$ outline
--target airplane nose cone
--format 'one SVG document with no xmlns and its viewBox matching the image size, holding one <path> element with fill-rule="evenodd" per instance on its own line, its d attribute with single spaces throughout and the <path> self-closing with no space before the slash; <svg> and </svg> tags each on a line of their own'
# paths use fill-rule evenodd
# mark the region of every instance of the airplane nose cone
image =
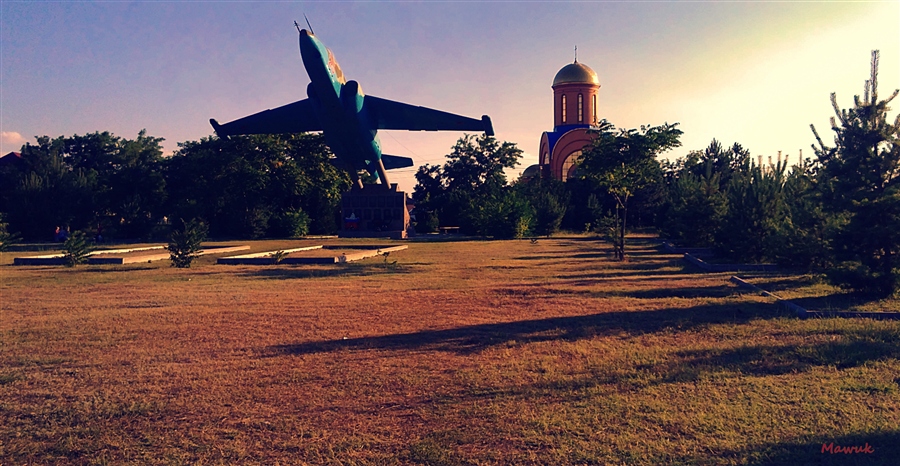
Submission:
<svg viewBox="0 0 900 466">
<path fill-rule="evenodd" d="M 299 43 L 301 52 L 305 50 L 310 48 L 313 42 L 313 36 L 310 32 L 305 29 L 299 30 Z"/>
</svg>

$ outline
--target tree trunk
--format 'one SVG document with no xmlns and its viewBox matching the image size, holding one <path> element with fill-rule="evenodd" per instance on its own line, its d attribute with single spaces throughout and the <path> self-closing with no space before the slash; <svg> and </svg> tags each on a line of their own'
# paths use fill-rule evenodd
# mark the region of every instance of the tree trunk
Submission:
<svg viewBox="0 0 900 466">
<path fill-rule="evenodd" d="M 618 260 L 623 261 L 625 260 L 625 236 L 626 230 L 627 212 L 627 208 L 623 205 L 623 211 L 619 241 L 619 255 Z"/>
</svg>

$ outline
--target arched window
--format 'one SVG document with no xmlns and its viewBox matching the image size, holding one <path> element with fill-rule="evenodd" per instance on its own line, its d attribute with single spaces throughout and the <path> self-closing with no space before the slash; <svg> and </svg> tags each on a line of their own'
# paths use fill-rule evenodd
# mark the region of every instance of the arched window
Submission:
<svg viewBox="0 0 900 466">
<path fill-rule="evenodd" d="M 582 151 L 575 151 L 567 156 L 563 163 L 561 175 L 561 181 L 565 182 L 570 178 L 574 176 L 577 168 L 577 164 L 580 159 L 582 155 Z"/>
<path fill-rule="evenodd" d="M 595 94 L 593 95 L 592 96 L 592 106 L 593 122 L 595 125 L 598 121 L 597 112 L 597 95 Z"/>
<path fill-rule="evenodd" d="M 567 115 L 566 117 L 567 109 L 567 101 L 566 96 L 564 93 L 561 97 L 561 107 L 562 115 L 561 122 L 566 124 L 567 120 Z"/>
<path fill-rule="evenodd" d="M 577 102 L 578 120 L 579 123 L 582 123 L 584 119 L 583 118 L 583 94 L 579 93 Z"/>
</svg>

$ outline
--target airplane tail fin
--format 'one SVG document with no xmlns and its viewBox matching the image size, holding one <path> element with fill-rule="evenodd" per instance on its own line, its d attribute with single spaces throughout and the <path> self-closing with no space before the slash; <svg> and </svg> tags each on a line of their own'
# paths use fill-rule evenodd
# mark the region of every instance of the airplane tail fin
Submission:
<svg viewBox="0 0 900 466">
<path fill-rule="evenodd" d="M 384 166 L 385 170 L 404 168 L 413 166 L 413 161 L 410 157 L 396 156 L 392 155 L 382 154 L 381 159 Z"/>
</svg>

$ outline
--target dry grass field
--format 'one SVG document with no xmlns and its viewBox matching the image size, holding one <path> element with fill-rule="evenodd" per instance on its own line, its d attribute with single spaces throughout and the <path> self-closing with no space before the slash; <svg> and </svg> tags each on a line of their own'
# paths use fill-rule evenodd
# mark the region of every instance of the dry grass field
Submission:
<svg viewBox="0 0 900 466">
<path fill-rule="evenodd" d="M 633 238 L 629 262 L 613 263 L 609 245 L 591 238 L 574 237 L 521 241 L 410 242 L 407 250 L 355 263 L 330 266 L 223 266 L 204 256 L 190 269 L 171 269 L 166 262 L 119 266 L 13 267 L 11 253 L 3 253 L 0 266 L 0 464 L 399 464 L 460 465 L 475 464 L 898 464 L 900 455 L 900 322 L 862 319 L 797 319 L 765 298 L 736 288 L 725 274 L 703 274 L 684 266 L 678 256 L 662 254 L 648 238 Z M 802 276 L 763 276 L 754 279 L 792 297 L 824 300 L 838 292 Z M 247 253 L 303 246 L 310 241 L 256 242 Z M 823 443 L 837 447 L 869 445 L 873 452 L 822 453 Z M 890 310 L 897 302 L 861 303 Z"/>
</svg>

